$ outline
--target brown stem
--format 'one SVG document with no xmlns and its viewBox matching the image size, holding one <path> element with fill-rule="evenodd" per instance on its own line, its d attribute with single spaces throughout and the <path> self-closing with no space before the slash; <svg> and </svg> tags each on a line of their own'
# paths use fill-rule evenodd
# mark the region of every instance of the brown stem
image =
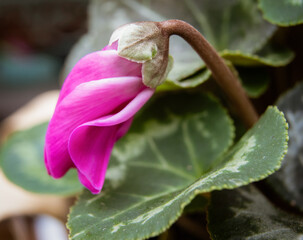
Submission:
<svg viewBox="0 0 303 240">
<path fill-rule="evenodd" d="M 162 31 L 164 35 L 168 36 L 174 35 L 178 35 L 187 41 L 203 60 L 207 66 L 211 71 L 214 78 L 222 89 L 227 95 L 230 100 L 234 105 L 243 121 L 248 128 L 252 127 L 258 119 L 258 115 L 237 78 L 231 71 L 225 63 L 224 61 L 206 39 L 202 36 L 200 32 L 186 22 L 178 20 L 166 20 L 168 21 L 159 22 L 158 25 Z"/>
</svg>

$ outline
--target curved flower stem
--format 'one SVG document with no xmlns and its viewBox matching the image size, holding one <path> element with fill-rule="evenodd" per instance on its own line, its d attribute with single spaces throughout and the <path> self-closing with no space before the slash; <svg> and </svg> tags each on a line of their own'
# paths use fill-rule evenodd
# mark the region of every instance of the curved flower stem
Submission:
<svg viewBox="0 0 303 240">
<path fill-rule="evenodd" d="M 206 39 L 202 36 L 200 32 L 186 22 L 178 20 L 166 20 L 168 21 L 159 22 L 157 23 L 163 34 L 168 37 L 172 35 L 178 35 L 187 41 L 203 60 L 207 66 L 211 71 L 214 78 L 222 89 L 227 95 L 230 100 L 234 105 L 243 121 L 248 128 L 252 127 L 258 119 L 258 115 L 236 76 L 233 74 L 224 61 Z"/>
</svg>

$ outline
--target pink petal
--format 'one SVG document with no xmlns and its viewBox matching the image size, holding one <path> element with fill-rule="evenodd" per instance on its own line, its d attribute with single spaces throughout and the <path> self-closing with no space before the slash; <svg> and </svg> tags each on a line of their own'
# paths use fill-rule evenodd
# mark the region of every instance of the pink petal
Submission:
<svg viewBox="0 0 303 240">
<path fill-rule="evenodd" d="M 117 50 L 118 48 L 118 40 L 114 42 L 110 45 L 108 45 L 102 49 L 102 51 L 109 50 Z"/>
<path fill-rule="evenodd" d="M 131 124 L 132 119 L 120 124 L 108 127 L 96 127 L 92 126 L 84 128 L 80 128 L 78 131 L 78 138 L 74 138 L 72 145 L 70 145 L 73 152 L 73 156 L 78 160 L 77 165 L 79 178 L 80 182 L 94 194 L 96 194 L 100 192 L 104 183 L 106 171 L 107 169 L 112 149 L 119 135 L 124 135 L 127 130 Z M 79 138 L 80 136 L 85 138 L 83 139 Z"/>
<path fill-rule="evenodd" d="M 136 112 L 140 110 L 140 109 L 152 95 L 154 93 L 154 89 L 146 88 L 141 92 L 119 112 L 110 116 L 105 116 L 100 118 L 83 124 L 75 129 L 70 136 L 69 143 L 69 152 L 72 159 L 79 172 L 80 181 L 93 193 L 99 193 L 103 185 L 106 171 L 112 149 L 115 142 L 126 133 L 131 123 L 132 118 Z"/>
<path fill-rule="evenodd" d="M 110 115 L 118 111 L 134 98 L 144 89 L 147 89 L 142 83 L 141 78 L 135 77 L 121 77 L 117 78 L 113 78 L 105 79 L 83 83 L 78 86 L 57 105 L 55 112 L 51 120 L 46 134 L 45 153 L 45 162 L 49 172 L 53 177 L 58 178 L 62 177 L 68 169 L 74 166 L 67 149 L 68 139 L 73 130 L 80 125 L 87 122 L 92 121 L 101 117 Z"/>
<path fill-rule="evenodd" d="M 142 64 L 139 64 L 120 57 L 118 56 L 117 51 L 113 50 L 109 50 L 107 51 L 100 51 L 89 54 L 84 57 L 78 61 L 66 79 L 62 88 L 59 98 L 58 103 L 76 88 L 79 84 L 90 81 L 94 80 L 98 80 L 106 78 L 111 78 L 127 76 L 134 76 L 141 77 Z"/>
</svg>

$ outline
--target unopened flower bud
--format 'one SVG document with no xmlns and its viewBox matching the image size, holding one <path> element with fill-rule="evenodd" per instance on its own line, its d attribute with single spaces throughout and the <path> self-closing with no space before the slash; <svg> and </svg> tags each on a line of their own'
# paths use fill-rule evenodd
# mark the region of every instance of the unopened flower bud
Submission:
<svg viewBox="0 0 303 240">
<path fill-rule="evenodd" d="M 168 37 L 163 35 L 155 22 L 140 22 L 125 25 L 117 29 L 112 35 L 110 41 L 110 45 L 117 42 L 118 46 L 117 50 L 119 56 L 138 63 L 142 63 L 142 72 L 143 82 L 147 87 L 155 88 L 164 82 L 171 68 L 172 68 L 173 60 L 168 54 L 169 50 L 169 41 Z"/>
</svg>

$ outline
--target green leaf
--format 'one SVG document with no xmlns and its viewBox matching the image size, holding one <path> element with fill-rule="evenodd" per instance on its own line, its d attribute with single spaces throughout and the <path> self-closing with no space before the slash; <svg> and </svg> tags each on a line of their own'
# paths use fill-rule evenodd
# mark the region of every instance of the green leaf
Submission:
<svg viewBox="0 0 303 240">
<path fill-rule="evenodd" d="M 81 239 L 142 239 L 157 235 L 169 227 L 181 214 L 185 206 L 189 204 L 196 195 L 217 189 L 237 187 L 263 178 L 278 168 L 286 149 L 286 141 L 287 137 L 286 124 L 282 114 L 275 108 L 269 108 L 265 114 L 255 126 L 226 154 L 222 155 L 230 144 L 234 134 L 230 120 L 223 109 L 219 106 L 217 102 L 203 95 L 193 95 L 177 94 L 163 96 L 143 110 L 138 118 L 136 118 L 129 133 L 115 146 L 112 156 L 109 171 L 108 178 L 100 195 L 92 195 L 88 190 L 82 193 L 69 215 L 68 226 L 70 230 L 70 239 L 76 240 Z"/>
<path fill-rule="evenodd" d="M 221 56 L 226 59 L 232 62 L 233 64 L 241 66 L 264 66 L 264 65 L 268 66 L 277 67 L 284 66 L 288 64 L 293 60 L 295 55 L 294 54 L 291 50 L 284 48 L 275 48 L 268 46 L 267 46 L 258 52 L 253 54 L 239 51 L 223 50 L 225 51 L 220 52 Z"/>
<path fill-rule="evenodd" d="M 61 179 L 52 179 L 47 173 L 44 163 L 44 153 L 43 155 L 45 133 L 47 126 L 47 122 L 27 130 L 15 133 L 10 137 L 1 149 L 0 158 L 2 169 L 7 178 L 12 182 L 26 190 L 37 193 L 46 194 L 71 195 L 81 191 L 82 187 L 78 180 L 76 170 L 70 171 Z"/>
<path fill-rule="evenodd" d="M 201 84 L 206 81 L 211 77 L 211 73 L 208 69 L 204 68 L 204 69 L 189 77 L 184 79 L 176 80 L 167 79 L 163 84 L 157 87 L 157 91 L 165 91 L 176 90 L 184 88 L 193 88 Z"/>
<path fill-rule="evenodd" d="M 301 0 L 259 0 L 259 8 L 263 11 L 263 15 L 265 19 L 274 24 L 276 24 L 280 26 L 291 26 L 303 23 L 303 1 Z"/>
<path fill-rule="evenodd" d="M 204 62 L 198 61 L 196 62 L 189 62 L 179 63 L 181 62 L 174 63 L 174 71 L 169 72 L 167 79 L 168 81 L 177 83 L 184 79 L 188 78 L 193 75 L 197 73 L 198 71 L 202 71 L 205 70 L 206 66 L 205 66 Z"/>
<path fill-rule="evenodd" d="M 240 72 L 239 76 L 242 80 L 243 86 L 250 97 L 256 98 L 263 94 L 266 90 L 269 84 L 270 79 L 266 70 L 256 67 L 265 65 L 275 67 L 284 66 L 290 63 L 294 59 L 294 54 L 291 50 L 284 48 L 274 48 L 270 46 L 266 46 L 256 54 L 251 54 L 238 51 L 224 50 L 220 53 L 223 58 L 229 61 L 229 67 L 233 68 L 236 71 Z M 190 67 L 191 62 L 183 65 L 179 64 L 175 69 L 176 70 L 169 74 L 168 79 L 156 89 L 159 91 L 166 90 L 176 90 L 184 88 L 193 88 L 207 81 L 211 76 L 211 72 L 207 69 L 205 65 L 197 64 L 196 68 Z M 232 65 L 232 64 L 237 65 L 237 70 Z M 255 67 L 250 69 L 246 67 Z M 203 69 L 198 72 L 201 67 Z"/>
<path fill-rule="evenodd" d="M 141 21 L 163 21 L 169 19 L 181 19 L 191 24 L 204 34 L 204 35 L 214 46 L 219 51 L 227 50 L 240 52 L 247 55 L 252 54 L 261 49 L 268 41 L 277 28 L 263 19 L 255 0 L 180 0 L 176 1 L 170 0 L 155 0 L 151 1 L 131 0 L 104 0 L 102 1 L 92 1 L 89 10 L 89 27 L 88 32 L 77 44 L 70 54 L 63 75 L 67 75 L 76 62 L 87 53 L 100 50 L 106 45 L 113 31 L 120 26 L 127 23 Z M 197 86 L 197 83 L 191 84 L 179 85 L 179 80 L 188 78 L 205 67 L 204 63 L 185 41 L 179 37 L 173 36 L 170 40 L 170 53 L 174 59 L 174 65 L 168 77 L 169 82 L 175 82 L 177 87 L 189 87 Z M 206 80 L 209 74 L 204 76 L 200 83 Z M 172 88 L 176 87 L 174 83 L 170 83 Z M 115 16 L 115 21 L 112 21 L 112 16 Z M 247 61 L 242 56 L 240 60 Z M 263 60 L 266 64 L 270 60 Z"/>
<path fill-rule="evenodd" d="M 242 85 L 244 88 L 249 97 L 254 98 L 256 98 L 260 96 L 268 89 L 270 81 L 270 77 L 269 74 L 268 69 L 264 68 L 251 68 L 239 67 L 237 69 L 239 76 L 241 79 Z"/>
<path fill-rule="evenodd" d="M 217 50 L 222 52 L 223 57 L 237 65 L 257 65 L 280 66 L 285 65 L 291 61 L 293 57 L 293 53 L 288 50 L 274 49 L 267 50 L 264 52 L 259 52 L 267 43 L 269 38 L 273 35 L 277 28 L 273 25 L 264 20 L 255 0 L 182 0 L 178 1 L 166 0 L 140 1 L 138 0 L 106 0 L 102 1 L 92 1 L 89 10 L 89 30 L 87 35 L 83 37 L 70 54 L 64 73 L 66 77 L 72 67 L 81 57 L 90 52 L 102 49 L 108 42 L 109 37 L 116 28 L 127 23 L 139 21 L 162 21 L 168 19 L 181 19 L 191 24 L 199 30 L 214 46 Z M 211 74 L 209 70 L 205 70 L 205 64 L 184 40 L 178 37 L 174 36 L 170 40 L 170 53 L 174 59 L 174 65 L 169 74 L 167 80 L 156 90 L 161 91 L 177 90 L 184 88 L 193 88 L 203 83 L 210 78 Z M 262 85 L 259 80 L 259 85 L 254 88 L 258 88 Z M 115 21 L 112 21 L 112 16 L 115 16 Z M 261 92 L 265 89 L 261 87 Z M 267 85 L 267 81 L 263 85 Z"/>
<path fill-rule="evenodd" d="M 211 202 L 208 213 L 208 229 L 211 235 L 212 240 L 264 240 L 280 240 L 301 239 L 303 232 L 303 224 L 302 217 L 295 216 L 280 210 L 274 206 L 255 188 L 251 185 L 233 190 L 216 191 L 212 195 Z"/>
<path fill-rule="evenodd" d="M 193 22 L 195 26 L 199 26 L 198 28 L 219 52 L 226 49 L 231 50 L 236 50 L 247 53 L 253 53 L 261 49 L 276 30 L 275 26 L 265 21 L 262 17 L 262 15 L 257 6 L 256 1 L 252 0 L 232 0 L 234 1 L 226 0 L 184 0 L 184 5 L 190 10 L 189 12 L 194 18 Z"/>
<path fill-rule="evenodd" d="M 303 183 L 302 179 L 303 173 L 303 100 L 303 82 L 296 86 L 296 87 L 280 98 L 277 104 L 285 113 L 286 118 L 288 121 L 290 126 L 289 131 L 289 135 L 290 139 L 289 144 L 289 150 L 285 157 L 282 167 L 279 171 L 269 178 L 268 177 L 267 182 L 278 196 L 292 206 L 298 208 L 303 212 Z"/>
</svg>

